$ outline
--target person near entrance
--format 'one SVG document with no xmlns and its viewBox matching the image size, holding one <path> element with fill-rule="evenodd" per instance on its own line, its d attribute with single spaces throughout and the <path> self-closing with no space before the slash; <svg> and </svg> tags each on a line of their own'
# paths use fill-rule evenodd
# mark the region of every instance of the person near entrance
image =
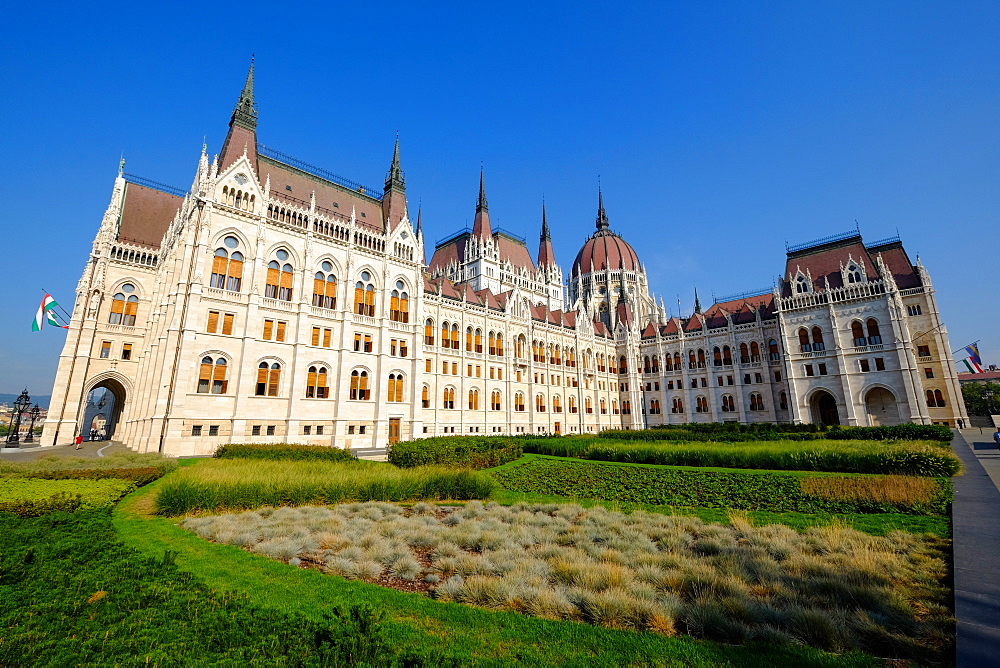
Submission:
<svg viewBox="0 0 1000 668">
<path fill-rule="evenodd" d="M 997 444 L 999 450 L 1000 448 L 1000 427 L 998 427 L 996 431 L 993 435 L 993 439 L 996 444 Z"/>
<path fill-rule="evenodd" d="M 76 450 L 80 450 L 83 439 L 83 435 L 77 435 L 74 440 L 75 448 Z"/>
</svg>

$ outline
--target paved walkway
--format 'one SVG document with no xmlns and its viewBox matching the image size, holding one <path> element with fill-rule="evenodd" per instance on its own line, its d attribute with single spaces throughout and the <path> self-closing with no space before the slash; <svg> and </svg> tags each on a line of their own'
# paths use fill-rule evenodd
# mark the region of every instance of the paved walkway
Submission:
<svg viewBox="0 0 1000 668">
<path fill-rule="evenodd" d="M 952 448 L 965 465 L 965 475 L 954 478 L 953 528 L 955 608 L 957 623 L 957 639 L 956 660 L 959 668 L 997 665 L 1000 648 L 1000 488 L 1000 452 L 992 439 L 992 431 L 965 430 L 952 441 Z"/>
<path fill-rule="evenodd" d="M 127 452 L 128 448 L 120 443 L 111 441 L 82 442 L 80 450 L 76 450 L 73 445 L 66 445 L 47 447 L 40 447 L 0 448 L 0 461 L 27 461 L 46 456 L 96 458 L 100 456 L 106 456 L 116 452 Z"/>
</svg>

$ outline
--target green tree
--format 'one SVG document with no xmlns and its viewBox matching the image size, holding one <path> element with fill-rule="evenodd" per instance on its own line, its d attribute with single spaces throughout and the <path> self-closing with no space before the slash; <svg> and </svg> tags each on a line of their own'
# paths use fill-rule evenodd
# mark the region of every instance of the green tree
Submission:
<svg viewBox="0 0 1000 668">
<path fill-rule="evenodd" d="M 967 412 L 971 415 L 991 415 L 1000 413 L 1000 383 L 990 382 L 983 383 L 969 383 L 962 386 L 962 392 Z"/>
</svg>

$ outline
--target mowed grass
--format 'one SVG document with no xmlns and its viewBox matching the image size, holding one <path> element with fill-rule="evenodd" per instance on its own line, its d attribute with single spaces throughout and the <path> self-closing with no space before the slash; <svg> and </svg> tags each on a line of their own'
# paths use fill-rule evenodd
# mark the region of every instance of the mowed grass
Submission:
<svg viewBox="0 0 1000 668">
<path fill-rule="evenodd" d="M 403 470 L 390 465 L 361 461 L 354 463 L 315 461 L 209 459 L 182 467 L 160 485 L 156 501 L 156 512 L 165 515 L 178 515 L 195 511 L 231 509 L 252 509 L 267 505 L 274 506 L 334 503 L 344 501 L 390 501 L 488 498 L 497 485 L 488 475 L 469 470 L 441 467 L 421 467 Z"/>
<path fill-rule="evenodd" d="M 0 482 L 0 507 L 12 506 L 21 502 L 37 502 L 56 496 L 68 496 L 79 497 L 82 507 L 93 508 L 111 506 L 125 494 L 133 489 L 134 485 L 131 481 L 114 479 L 92 480 L 55 480 L 28 478 L 2 478 Z"/>
<path fill-rule="evenodd" d="M 947 445 L 936 441 L 854 441 L 846 440 L 716 442 L 618 441 L 607 438 L 571 436 L 562 438 L 526 439 L 523 451 L 536 454 L 639 464 L 754 469 L 912 475 L 921 476 L 952 476 L 962 472 L 961 462 Z"/>
<path fill-rule="evenodd" d="M 178 464 L 176 459 L 166 458 L 156 453 L 117 452 L 107 456 L 94 459 L 70 456 L 45 455 L 29 461 L 21 461 L 17 462 L 0 460 L 0 476 L 12 476 L 31 477 L 32 473 L 63 471 L 129 469 L 155 467 L 167 472 L 177 468 Z"/>
<path fill-rule="evenodd" d="M 172 519 L 151 516 L 156 489 L 167 481 L 159 481 L 130 495 L 114 510 L 114 525 L 122 540 L 151 556 L 161 557 L 167 549 L 176 553 L 176 563 L 213 589 L 246 593 L 252 603 L 265 608 L 301 614 L 319 622 L 335 607 L 362 604 L 387 612 L 387 641 L 399 650 L 443 651 L 460 665 L 503 666 L 515 665 L 618 666 L 844 666 L 878 666 L 883 662 L 869 655 L 853 652 L 835 655 L 804 646 L 779 646 L 753 643 L 746 646 L 731 646 L 682 637 L 671 638 L 660 634 L 609 629 L 576 622 L 541 619 L 510 612 L 488 610 L 455 603 L 443 602 L 362 582 L 324 575 L 317 571 L 298 568 L 258 556 L 237 547 L 208 542 L 178 527 Z"/>
<path fill-rule="evenodd" d="M 653 632 L 669 636 L 682 633 L 730 643 L 807 644 L 831 651 L 861 650 L 910 659 L 941 655 L 951 644 L 948 591 L 941 583 L 948 570 L 937 542 L 899 531 L 880 538 L 837 525 L 797 532 L 781 525 L 755 527 L 744 514 L 732 515 L 728 527 L 703 523 L 700 519 L 635 512 L 631 515 L 569 504 L 503 506 L 472 501 L 461 507 L 441 507 L 421 502 L 408 509 L 385 503 L 362 503 L 323 507 L 283 508 L 185 519 L 181 525 L 208 539 L 230 544 L 295 565 L 310 563 L 333 575 L 405 588 L 424 587 L 434 598 L 557 620 L 581 621 L 600 626 Z"/>
</svg>

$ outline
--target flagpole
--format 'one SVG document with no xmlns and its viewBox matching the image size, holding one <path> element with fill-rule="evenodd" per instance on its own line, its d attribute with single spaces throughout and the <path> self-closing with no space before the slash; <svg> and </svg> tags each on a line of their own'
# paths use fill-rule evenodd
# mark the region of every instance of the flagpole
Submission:
<svg viewBox="0 0 1000 668">
<path fill-rule="evenodd" d="M 68 324 L 71 320 L 71 315 L 56 301 L 56 306 L 63 314 Z M 48 291 L 43 289 L 43 292 L 47 295 L 52 296 Z"/>
</svg>

